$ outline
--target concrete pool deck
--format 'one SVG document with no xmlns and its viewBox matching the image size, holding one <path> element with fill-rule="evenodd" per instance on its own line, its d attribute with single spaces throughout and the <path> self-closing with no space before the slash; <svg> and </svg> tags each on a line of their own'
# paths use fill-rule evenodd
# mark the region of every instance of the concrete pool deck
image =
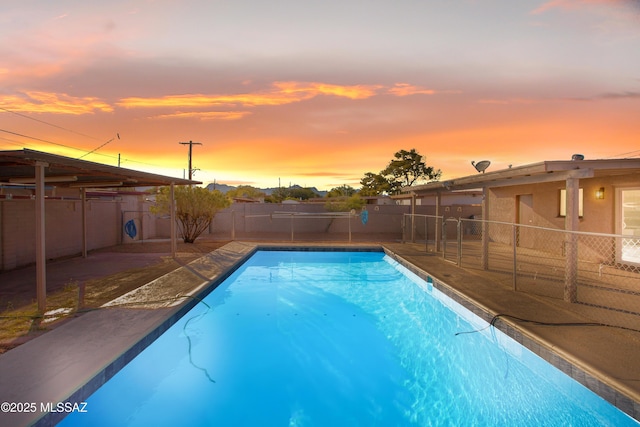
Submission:
<svg viewBox="0 0 640 427">
<path fill-rule="evenodd" d="M 212 283 L 219 283 L 231 273 L 236 265 L 260 247 L 303 248 L 384 248 L 389 255 L 423 277 L 430 277 L 435 286 L 488 321 L 498 313 L 546 323 L 584 323 L 589 321 L 589 307 L 582 306 L 514 291 L 502 285 L 489 273 L 478 274 L 458 267 L 409 244 L 275 244 L 232 242 L 114 301 L 103 309 L 86 313 L 0 356 L 0 402 L 36 404 L 23 413 L 0 412 L 0 426 L 55 425 L 65 413 L 42 411 L 61 402 L 79 404 L 198 302 L 196 296 Z M 602 326 L 551 326 L 526 323 L 505 316 L 498 319 L 494 325 L 534 352 L 635 418 L 640 420 L 640 333 Z M 75 268 L 92 268 L 89 258 L 86 263 L 76 262 Z M 92 410 L 81 405 L 77 409 Z M 128 254 L 113 254 L 124 258 Z"/>
</svg>

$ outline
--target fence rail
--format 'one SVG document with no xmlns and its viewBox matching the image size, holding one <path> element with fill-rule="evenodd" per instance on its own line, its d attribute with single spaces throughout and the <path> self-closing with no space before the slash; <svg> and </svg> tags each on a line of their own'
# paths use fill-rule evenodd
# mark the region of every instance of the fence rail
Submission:
<svg viewBox="0 0 640 427">
<path fill-rule="evenodd" d="M 312 241 L 361 242 L 384 241 L 400 241 L 402 212 L 398 212 L 395 206 L 385 209 L 370 208 L 365 215 L 364 211 L 346 212 L 329 212 L 320 207 L 311 207 L 317 210 L 301 210 L 310 208 L 306 206 L 289 208 L 292 210 L 271 209 L 269 205 L 259 205 L 220 212 L 216 215 L 209 231 L 219 238 L 263 240 L 274 240 L 295 242 Z"/>
<path fill-rule="evenodd" d="M 519 224 L 468 218 L 445 218 L 437 216 L 404 214 L 403 223 L 403 242 L 424 243 L 426 252 L 432 252 L 463 268 L 480 270 L 494 275 L 496 281 L 512 287 L 514 291 L 530 293 L 602 309 L 609 322 L 636 328 L 640 327 L 640 239 L 633 236 L 569 231 Z"/>
<path fill-rule="evenodd" d="M 294 242 L 296 238 L 295 228 L 296 221 L 300 220 L 317 219 L 329 219 L 329 228 L 334 219 L 344 219 L 348 220 L 348 242 L 352 243 L 352 219 L 359 217 L 353 212 L 321 212 L 317 213 L 307 212 L 279 212 L 277 211 L 270 214 L 263 214 L 245 215 L 244 218 L 268 218 L 272 221 L 274 219 L 288 219 L 290 224 L 290 241 Z M 235 239 L 235 225 L 232 231 Z"/>
</svg>

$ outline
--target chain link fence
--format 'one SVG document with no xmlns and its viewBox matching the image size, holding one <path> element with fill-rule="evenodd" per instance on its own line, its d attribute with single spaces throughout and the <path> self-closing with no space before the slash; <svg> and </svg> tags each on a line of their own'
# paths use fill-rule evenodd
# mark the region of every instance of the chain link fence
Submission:
<svg viewBox="0 0 640 427">
<path fill-rule="evenodd" d="M 367 206 L 366 209 L 348 212 L 327 212 L 323 206 L 256 204 L 238 207 L 217 213 L 211 226 L 209 232 L 222 239 L 264 240 L 290 242 L 328 241 L 347 242 L 399 241 L 401 237 L 401 227 L 402 213 L 399 206 Z"/>
<path fill-rule="evenodd" d="M 636 328 L 640 327 L 640 239 L 632 236 L 568 231 L 541 227 L 469 218 L 447 218 L 432 216 L 404 214 L 403 242 L 425 243 L 425 251 L 439 254 L 446 260 L 466 269 L 476 269 L 493 275 L 496 281 L 512 287 L 514 291 L 525 292 L 592 307 L 601 310 L 601 314 L 608 324 Z"/>
</svg>

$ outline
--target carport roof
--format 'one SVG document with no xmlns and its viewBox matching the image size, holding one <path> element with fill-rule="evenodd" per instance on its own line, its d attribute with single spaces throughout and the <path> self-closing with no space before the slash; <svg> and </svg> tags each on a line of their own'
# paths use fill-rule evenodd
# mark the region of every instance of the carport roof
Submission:
<svg viewBox="0 0 640 427">
<path fill-rule="evenodd" d="M 578 178 L 578 179 L 636 173 L 640 173 L 640 159 L 604 159 L 598 160 L 546 161 L 490 172 L 477 174 L 449 180 L 433 182 L 422 185 L 406 187 L 402 189 L 402 193 L 422 194 L 456 190 L 475 189 L 486 187 L 502 187 L 516 185 L 541 183 L 546 182 L 563 181 L 569 178 Z"/>
<path fill-rule="evenodd" d="M 174 184 L 179 185 L 201 184 L 201 182 L 165 176 L 71 158 L 28 149 L 0 151 L 0 182 L 31 184 L 35 182 L 35 173 L 34 166 L 42 163 L 45 167 L 45 183 L 63 187 L 82 187 L 86 188 L 107 187 L 136 187 L 159 186 Z"/>
</svg>

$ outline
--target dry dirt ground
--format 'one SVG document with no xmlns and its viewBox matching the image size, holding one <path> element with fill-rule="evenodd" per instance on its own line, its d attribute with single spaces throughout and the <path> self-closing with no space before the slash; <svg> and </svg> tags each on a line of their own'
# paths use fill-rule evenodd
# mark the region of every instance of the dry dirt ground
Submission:
<svg viewBox="0 0 640 427">
<path fill-rule="evenodd" d="M 47 292 L 47 316 L 43 317 L 38 315 L 36 302 L 30 297 L 26 297 L 23 289 L 14 289 L 7 296 L 5 292 L 0 310 L 0 354 L 42 334 L 85 312 L 92 310 L 130 291 L 146 284 L 228 243 L 218 241 L 198 240 L 192 244 L 178 243 L 177 254 L 175 259 L 170 256 L 170 242 L 146 242 L 142 244 L 127 244 L 97 250 L 91 253 L 112 253 L 120 254 L 135 253 L 158 254 L 148 266 L 140 268 L 116 269 L 107 275 L 99 276 L 80 282 L 72 280 Z"/>
</svg>

